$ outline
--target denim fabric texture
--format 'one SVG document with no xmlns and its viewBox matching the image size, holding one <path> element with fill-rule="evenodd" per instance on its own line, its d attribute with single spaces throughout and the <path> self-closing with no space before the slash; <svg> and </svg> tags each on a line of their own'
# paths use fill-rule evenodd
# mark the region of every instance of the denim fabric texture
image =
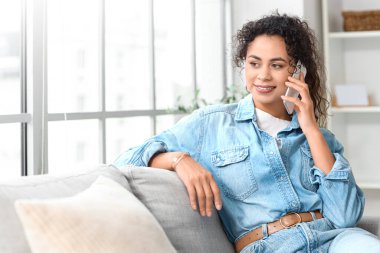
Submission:
<svg viewBox="0 0 380 253">
<path fill-rule="evenodd" d="M 341 228 L 353 227 L 362 216 L 365 200 L 362 192 L 356 184 L 349 164 L 343 155 L 343 147 L 328 129 L 320 129 L 336 160 L 331 172 L 327 175 L 314 165 L 309 145 L 299 125 L 296 114 L 293 115 L 291 123 L 274 138 L 257 126 L 253 97 L 249 95 L 238 103 L 226 105 L 213 105 L 198 110 L 178 122 L 174 127 L 151 138 L 141 145 L 130 149 L 120 155 L 113 164 L 120 167 L 129 164 L 146 166 L 153 155 L 160 152 L 182 151 L 187 152 L 204 167 L 211 172 L 222 192 L 223 208 L 219 213 L 229 240 L 234 242 L 255 228 L 278 219 L 289 212 L 305 212 L 319 210 L 325 215 L 323 219 L 300 224 L 293 228 L 283 230 L 246 247 L 242 252 L 315 252 L 326 252 L 333 238 L 345 230 Z M 274 247 L 285 249 L 272 251 Z"/>
</svg>

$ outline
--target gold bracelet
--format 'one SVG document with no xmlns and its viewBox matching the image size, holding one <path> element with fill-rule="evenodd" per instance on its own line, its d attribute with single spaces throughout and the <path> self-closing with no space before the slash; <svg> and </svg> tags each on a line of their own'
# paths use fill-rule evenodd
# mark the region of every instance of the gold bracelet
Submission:
<svg viewBox="0 0 380 253">
<path fill-rule="evenodd" d="M 176 168 L 180 161 L 184 159 L 186 157 L 190 157 L 190 154 L 186 152 L 181 153 L 179 156 L 173 158 L 172 163 L 172 169 L 175 170 L 176 170 Z"/>
</svg>

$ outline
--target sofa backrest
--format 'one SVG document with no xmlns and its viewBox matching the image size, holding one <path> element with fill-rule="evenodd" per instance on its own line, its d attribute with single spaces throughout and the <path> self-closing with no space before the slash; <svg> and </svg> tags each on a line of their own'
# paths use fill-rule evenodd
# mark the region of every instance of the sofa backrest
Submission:
<svg viewBox="0 0 380 253">
<path fill-rule="evenodd" d="M 202 217 L 199 213 L 192 210 L 186 188 L 175 172 L 161 169 L 142 167 L 129 166 L 120 169 L 125 175 L 134 194 L 153 214 L 162 226 L 173 245 L 179 253 L 216 253 L 233 253 L 234 249 L 232 245 L 228 240 L 218 216 L 214 207 L 212 217 Z"/>
</svg>

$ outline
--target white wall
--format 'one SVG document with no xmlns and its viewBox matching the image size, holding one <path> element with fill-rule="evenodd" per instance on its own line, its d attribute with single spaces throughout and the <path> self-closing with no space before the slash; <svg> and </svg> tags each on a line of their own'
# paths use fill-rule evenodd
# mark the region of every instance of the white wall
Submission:
<svg viewBox="0 0 380 253">
<path fill-rule="evenodd" d="M 281 13 L 286 13 L 301 16 L 303 15 L 303 0 L 287 0 L 289 1 L 277 0 L 266 1 L 258 0 L 236 0 L 232 2 L 233 6 L 233 31 L 237 32 L 237 29 L 240 29 L 243 24 L 250 20 L 258 19 L 265 15 L 269 15 L 277 9 Z"/>
</svg>

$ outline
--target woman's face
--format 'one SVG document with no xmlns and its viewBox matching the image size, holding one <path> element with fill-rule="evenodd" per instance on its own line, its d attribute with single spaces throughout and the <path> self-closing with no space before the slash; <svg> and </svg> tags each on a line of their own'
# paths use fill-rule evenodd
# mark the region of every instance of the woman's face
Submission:
<svg viewBox="0 0 380 253">
<path fill-rule="evenodd" d="M 282 37 L 276 35 L 272 36 L 264 35 L 260 35 L 253 40 L 248 46 L 245 64 L 245 72 L 246 84 L 248 91 L 252 94 L 254 101 L 256 107 L 269 113 L 276 117 L 283 118 L 290 118 L 287 114 L 282 100 L 280 96 L 285 94 L 287 88 L 285 85 L 288 77 L 292 72 L 294 68 L 290 66 L 290 57 L 287 53 L 285 43 Z"/>
</svg>

